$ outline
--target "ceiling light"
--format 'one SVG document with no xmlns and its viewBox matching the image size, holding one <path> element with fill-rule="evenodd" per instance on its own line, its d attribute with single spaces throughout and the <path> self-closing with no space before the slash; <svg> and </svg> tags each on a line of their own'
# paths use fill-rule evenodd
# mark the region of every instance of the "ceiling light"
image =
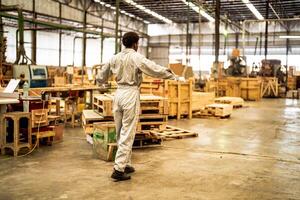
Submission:
<svg viewBox="0 0 300 200">
<path fill-rule="evenodd" d="M 261 20 L 265 19 L 264 18 L 254 6 L 249 0 L 242 0 L 243 3 L 246 4 L 246 5 L 250 11 L 254 14 L 257 19 Z"/>
<path fill-rule="evenodd" d="M 121 13 L 128 16 L 132 18 L 134 18 L 143 22 L 147 24 L 143 19 L 136 16 L 132 14 L 130 14 L 123 10 L 119 9 L 120 13 Z M 96 2 L 104 6 L 113 10 L 116 10 L 116 7 L 113 6 L 102 1 L 98 0 L 94 0 L 94 2 Z M 137 5 L 136 3 L 131 0 L 127 0 L 131 2 L 132 2 L 133 5 Z M 117 12 L 113 12 L 115 16 L 116 13 Z"/>
<path fill-rule="evenodd" d="M 283 36 L 279 36 L 279 38 L 284 39 L 300 39 L 300 35 L 287 35 Z"/>
<path fill-rule="evenodd" d="M 138 4 L 132 0 L 123 0 L 127 3 L 141 10 L 146 13 L 155 17 L 164 22 L 169 24 L 174 23 L 171 20 L 163 16 L 162 16 L 155 12 L 143 6 Z"/>
<path fill-rule="evenodd" d="M 189 6 L 191 6 L 189 7 L 195 11 L 195 12 L 199 13 L 204 17 L 211 22 L 213 22 L 216 20 L 212 17 L 206 12 L 205 11 L 204 9 L 200 7 L 200 8 L 199 10 L 199 6 L 198 6 L 191 2 L 185 1 L 187 0 L 182 0 L 182 2 Z"/>
</svg>

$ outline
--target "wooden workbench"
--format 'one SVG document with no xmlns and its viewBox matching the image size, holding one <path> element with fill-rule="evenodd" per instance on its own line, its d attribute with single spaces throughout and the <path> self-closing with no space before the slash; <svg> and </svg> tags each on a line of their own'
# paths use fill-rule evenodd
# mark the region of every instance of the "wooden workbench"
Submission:
<svg viewBox="0 0 300 200">
<path fill-rule="evenodd" d="M 63 87 L 48 87 L 34 88 L 30 88 L 29 91 L 30 96 L 40 96 L 42 93 L 47 92 L 52 94 L 52 96 L 56 96 L 59 97 L 63 95 L 63 93 L 73 92 L 77 92 L 81 91 L 85 92 L 85 99 L 86 97 L 86 92 L 90 92 L 90 100 L 89 102 L 91 107 L 92 103 L 93 95 L 93 91 L 97 90 L 98 91 L 101 93 L 103 93 L 107 91 L 105 88 L 94 85 L 67 85 Z M 19 92 L 23 92 L 22 88 L 17 91 Z M 86 103 L 86 98 L 85 101 Z"/>
</svg>

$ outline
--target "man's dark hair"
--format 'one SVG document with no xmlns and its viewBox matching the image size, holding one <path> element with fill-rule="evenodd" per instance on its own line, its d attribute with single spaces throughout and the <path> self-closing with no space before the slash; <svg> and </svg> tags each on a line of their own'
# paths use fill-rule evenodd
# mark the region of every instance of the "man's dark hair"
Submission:
<svg viewBox="0 0 300 200">
<path fill-rule="evenodd" d="M 127 48 L 130 48 L 134 45 L 132 44 L 138 43 L 139 39 L 139 37 L 137 33 L 133 32 L 129 32 L 125 33 L 122 39 L 122 41 L 123 45 Z"/>
</svg>

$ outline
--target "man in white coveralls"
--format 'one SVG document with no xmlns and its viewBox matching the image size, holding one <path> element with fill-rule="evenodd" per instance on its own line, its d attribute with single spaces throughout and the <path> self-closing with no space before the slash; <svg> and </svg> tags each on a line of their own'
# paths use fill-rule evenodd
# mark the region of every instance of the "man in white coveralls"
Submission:
<svg viewBox="0 0 300 200">
<path fill-rule="evenodd" d="M 113 56 L 108 63 L 106 63 L 97 75 L 97 80 L 101 85 L 107 81 L 111 74 L 115 74 L 116 80 L 118 86 L 114 96 L 113 107 L 114 118 L 116 129 L 117 144 L 118 148 L 115 159 L 114 170 L 111 176 L 115 181 L 120 181 L 127 180 L 131 178 L 129 174 L 134 172 L 135 170 L 131 165 L 131 159 L 132 147 L 136 132 L 136 128 L 138 121 L 140 105 L 140 87 L 142 80 L 142 73 L 153 77 L 165 79 L 178 80 L 185 80 L 181 77 L 179 78 L 169 69 L 156 64 L 137 52 L 139 37 L 137 33 L 133 32 L 129 32 L 123 35 L 122 42 L 126 48 L 119 53 Z"/>
</svg>

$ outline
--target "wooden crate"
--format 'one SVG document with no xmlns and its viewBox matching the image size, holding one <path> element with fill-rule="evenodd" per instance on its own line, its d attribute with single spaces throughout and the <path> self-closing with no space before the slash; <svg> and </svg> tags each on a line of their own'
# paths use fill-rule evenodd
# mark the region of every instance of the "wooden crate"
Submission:
<svg viewBox="0 0 300 200">
<path fill-rule="evenodd" d="M 116 139 L 116 134 L 115 123 L 102 122 L 100 123 L 94 123 L 93 142 L 93 148 L 94 154 L 96 157 L 106 161 L 113 161 L 116 153 L 116 148 L 112 148 L 113 145 L 115 147 Z"/>
<path fill-rule="evenodd" d="M 262 77 L 261 80 L 261 97 L 278 97 L 279 95 L 279 86 L 278 79 L 274 77 Z"/>
<path fill-rule="evenodd" d="M 207 105 L 214 103 L 215 95 L 215 93 L 213 92 L 197 92 L 193 91 L 192 94 L 192 110 L 194 111 L 198 111 L 202 109 Z"/>
<path fill-rule="evenodd" d="M 189 117 L 187 118 L 191 119 L 192 117 L 192 101 L 193 81 L 191 78 L 190 80 L 186 82 L 172 81 L 166 81 L 165 86 L 166 84 L 165 92 L 165 96 L 169 97 L 168 98 L 169 104 L 169 116 L 176 116 L 178 120 L 179 119 L 184 115 Z"/>
<path fill-rule="evenodd" d="M 49 125 L 48 118 L 48 109 L 35 109 L 37 110 L 32 110 L 31 112 L 32 118 L 31 123 L 32 121 L 32 128 L 44 126 L 48 126 Z"/>
<path fill-rule="evenodd" d="M 112 108 L 113 98 L 104 94 L 100 94 L 98 95 L 94 95 L 93 100 L 93 109 L 102 116 L 105 117 L 112 117 L 113 115 Z"/>
<path fill-rule="evenodd" d="M 240 97 L 244 99 L 245 100 L 252 100 L 257 101 L 261 99 L 261 79 L 259 78 L 255 78 L 235 77 L 226 77 L 215 81 L 210 81 L 210 82 L 215 84 L 215 88 L 216 96 L 219 97 L 227 96 L 230 97 Z"/>
<path fill-rule="evenodd" d="M 193 79 L 189 79 L 188 81 L 184 82 L 175 81 L 167 80 L 164 81 L 160 80 L 147 78 L 147 81 L 142 83 L 141 88 L 141 93 L 144 94 L 152 94 L 164 97 L 168 99 L 169 109 L 169 116 L 177 117 L 177 119 L 179 119 L 183 116 L 188 116 L 190 119 L 192 116 L 192 97 Z"/>
</svg>

